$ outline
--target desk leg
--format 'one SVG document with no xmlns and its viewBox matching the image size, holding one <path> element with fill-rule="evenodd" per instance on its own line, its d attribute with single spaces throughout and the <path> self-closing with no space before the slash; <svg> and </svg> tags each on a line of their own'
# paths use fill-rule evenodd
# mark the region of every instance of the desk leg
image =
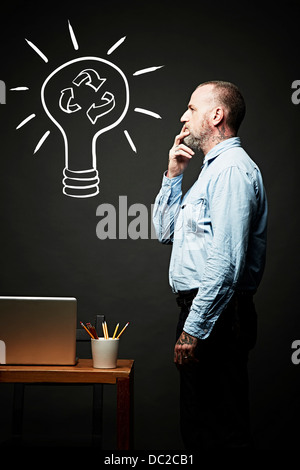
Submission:
<svg viewBox="0 0 300 470">
<path fill-rule="evenodd" d="M 12 429 L 13 439 L 15 443 L 20 443 L 22 438 L 23 413 L 24 397 L 24 391 L 25 385 L 22 383 L 14 383 L 13 406 L 13 414 Z"/>
<path fill-rule="evenodd" d="M 117 450 L 128 450 L 133 449 L 133 405 L 134 401 L 133 396 L 133 371 L 129 378 L 121 378 L 117 379 Z"/>
<path fill-rule="evenodd" d="M 102 436 L 103 428 L 102 430 L 103 416 L 103 384 L 93 384 L 93 420 L 92 429 L 93 427 L 92 445 L 98 448 L 98 449 L 102 449 Z"/>
</svg>

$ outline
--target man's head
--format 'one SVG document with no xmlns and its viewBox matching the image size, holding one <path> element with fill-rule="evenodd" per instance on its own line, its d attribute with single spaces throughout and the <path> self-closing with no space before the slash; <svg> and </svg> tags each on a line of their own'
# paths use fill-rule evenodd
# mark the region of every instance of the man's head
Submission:
<svg viewBox="0 0 300 470">
<path fill-rule="evenodd" d="M 209 81 L 198 86 L 192 95 L 188 106 L 188 110 L 181 116 L 181 121 L 186 123 L 186 127 L 190 133 L 184 140 L 184 143 L 194 149 L 202 150 L 205 154 L 216 144 L 224 140 L 237 135 L 238 130 L 245 114 L 245 102 L 238 88 L 232 83 L 221 81 Z"/>
</svg>

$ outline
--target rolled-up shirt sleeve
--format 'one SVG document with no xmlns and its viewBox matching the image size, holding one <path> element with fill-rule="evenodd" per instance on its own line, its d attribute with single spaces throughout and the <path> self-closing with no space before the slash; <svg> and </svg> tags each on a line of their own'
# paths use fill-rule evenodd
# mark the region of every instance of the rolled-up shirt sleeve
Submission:
<svg viewBox="0 0 300 470">
<path fill-rule="evenodd" d="M 237 282 L 245 264 L 250 229 L 256 202 L 255 193 L 251 181 L 246 172 L 242 172 L 238 167 L 232 166 L 222 171 L 211 183 L 209 191 L 211 195 L 209 199 L 209 206 L 213 236 L 197 295 L 194 299 L 192 306 L 184 326 L 184 331 L 200 339 L 208 337 L 215 323 L 231 298 L 236 288 Z"/>
</svg>

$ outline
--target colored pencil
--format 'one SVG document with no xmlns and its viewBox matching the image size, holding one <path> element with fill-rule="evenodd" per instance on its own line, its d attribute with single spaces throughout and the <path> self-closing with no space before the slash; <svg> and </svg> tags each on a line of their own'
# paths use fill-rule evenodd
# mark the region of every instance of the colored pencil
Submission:
<svg viewBox="0 0 300 470">
<path fill-rule="evenodd" d="M 117 339 L 120 338 L 120 337 L 129 324 L 129 322 L 128 322 L 121 331 L 117 337 Z"/>
<path fill-rule="evenodd" d="M 90 326 L 89 329 L 92 334 L 96 340 L 97 339 L 99 338 L 96 330 L 94 326 Z"/>
<path fill-rule="evenodd" d="M 81 325 L 87 332 L 91 337 L 91 338 L 95 339 L 91 332 L 87 329 L 89 328 L 86 328 L 84 324 L 81 322 L 80 323 Z"/>
<path fill-rule="evenodd" d="M 88 329 L 92 334 L 94 338 L 94 339 L 98 339 L 98 335 L 96 330 L 94 326 L 92 326 L 90 322 L 87 322 L 86 325 Z"/>
<path fill-rule="evenodd" d="M 106 323 L 105 321 L 103 324 L 102 322 L 102 327 L 105 340 L 106 339 L 108 339 L 108 336 Z"/>
<path fill-rule="evenodd" d="M 106 339 L 109 339 L 109 336 L 108 329 L 106 321 L 104 322 L 105 326 L 106 334 Z"/>
<path fill-rule="evenodd" d="M 119 326 L 119 322 L 116 326 L 113 336 L 113 340 L 114 339 Z"/>
</svg>

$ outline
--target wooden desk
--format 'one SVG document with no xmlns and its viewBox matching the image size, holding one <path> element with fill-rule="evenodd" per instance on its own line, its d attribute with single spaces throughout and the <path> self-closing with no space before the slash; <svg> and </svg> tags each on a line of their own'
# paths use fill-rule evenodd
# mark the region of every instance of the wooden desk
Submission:
<svg viewBox="0 0 300 470">
<path fill-rule="evenodd" d="M 82 384 L 117 384 L 117 450 L 127 450 L 133 448 L 133 390 L 134 368 L 134 360 L 118 359 L 116 369 L 98 369 L 92 368 L 92 359 L 79 359 L 78 363 L 74 366 L 18 366 L 0 365 L 0 383 L 31 383 Z"/>
</svg>

